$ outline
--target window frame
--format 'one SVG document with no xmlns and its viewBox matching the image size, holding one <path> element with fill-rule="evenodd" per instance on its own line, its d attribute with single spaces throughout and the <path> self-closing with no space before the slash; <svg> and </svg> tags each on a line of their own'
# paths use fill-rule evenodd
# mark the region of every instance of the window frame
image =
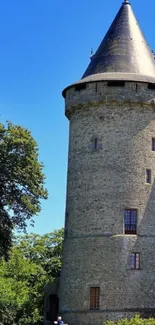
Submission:
<svg viewBox="0 0 155 325">
<path fill-rule="evenodd" d="M 93 136 L 90 141 L 92 142 L 88 145 L 89 150 L 90 149 L 92 149 L 92 151 L 100 151 L 98 150 L 103 149 L 103 146 L 101 141 L 99 137 L 97 136 Z"/>
<path fill-rule="evenodd" d="M 152 182 L 151 181 L 152 177 L 151 173 L 152 175 L 151 170 L 152 169 L 146 169 L 145 178 L 146 185 L 147 184 L 151 184 Z"/>
<path fill-rule="evenodd" d="M 140 268 L 140 253 L 138 252 L 132 252 L 130 255 L 130 269 L 135 270 L 139 270 Z"/>
<path fill-rule="evenodd" d="M 155 137 L 152 137 L 152 151 L 155 152 Z"/>
<path fill-rule="evenodd" d="M 99 310 L 100 306 L 100 287 L 90 287 L 90 294 L 89 292 L 90 296 L 89 302 L 90 306 L 90 310 Z"/>
<path fill-rule="evenodd" d="M 127 235 L 137 235 L 137 224 L 138 210 L 136 209 L 125 209 L 124 214 L 124 234 Z M 126 222 L 128 217 L 129 221 L 129 223 Z M 134 221 L 135 218 L 135 223 Z M 128 216 L 127 214 L 128 212 Z"/>
</svg>

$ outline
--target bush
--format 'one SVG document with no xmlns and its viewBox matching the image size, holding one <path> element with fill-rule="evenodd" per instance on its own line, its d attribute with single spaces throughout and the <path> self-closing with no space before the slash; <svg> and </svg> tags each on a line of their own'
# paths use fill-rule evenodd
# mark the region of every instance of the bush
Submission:
<svg viewBox="0 0 155 325">
<path fill-rule="evenodd" d="M 130 319 L 128 319 L 124 318 L 119 320 L 115 322 L 116 321 L 107 321 L 103 324 L 106 325 L 155 325 L 155 320 L 154 318 L 144 319 L 141 318 L 140 315 L 136 315 L 136 316 Z"/>
</svg>

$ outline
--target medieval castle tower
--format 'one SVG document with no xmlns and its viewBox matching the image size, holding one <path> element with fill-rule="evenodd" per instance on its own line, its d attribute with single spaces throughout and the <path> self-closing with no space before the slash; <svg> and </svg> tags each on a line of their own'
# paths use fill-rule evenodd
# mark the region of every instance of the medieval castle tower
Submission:
<svg viewBox="0 0 155 325">
<path fill-rule="evenodd" d="M 125 0 L 105 37 L 95 54 L 91 57 L 91 61 L 85 73 L 80 81 L 67 87 L 63 92 L 66 105 L 66 115 L 70 122 L 70 132 L 65 233 L 63 256 L 63 265 L 60 283 L 60 312 L 68 325 L 101 325 L 107 319 L 117 319 L 121 317 L 131 316 L 139 312 L 145 315 L 150 315 L 155 308 L 155 156 L 155 58 L 140 29 L 128 0 Z"/>
</svg>

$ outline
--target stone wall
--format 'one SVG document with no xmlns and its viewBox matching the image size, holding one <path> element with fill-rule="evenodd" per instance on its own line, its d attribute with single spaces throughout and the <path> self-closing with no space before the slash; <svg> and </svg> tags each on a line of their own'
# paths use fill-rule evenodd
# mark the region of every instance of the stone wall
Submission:
<svg viewBox="0 0 155 325">
<path fill-rule="evenodd" d="M 134 102 L 139 103 L 147 103 L 155 100 L 155 90 L 148 89 L 148 83 L 132 82 L 125 82 L 125 87 L 108 87 L 108 82 L 101 82 L 95 83 L 97 82 L 85 83 L 86 88 L 79 91 L 74 87 L 71 88 L 66 91 L 66 99 L 65 103 L 66 115 L 70 116 L 74 108 L 82 108 L 85 103 L 86 108 L 92 102 L 98 106 L 98 103 L 109 103 L 112 101 L 119 103 L 130 102 L 130 103 Z"/>
<path fill-rule="evenodd" d="M 68 90 L 66 102 L 66 114 L 70 120 L 70 133 L 66 213 L 66 237 L 64 242 L 63 261 L 63 266 L 60 284 L 60 312 L 64 314 L 64 319 L 70 325 L 78 323 L 83 324 L 101 324 L 104 319 L 116 319 L 127 314 L 132 315 L 139 310 L 151 310 L 155 308 L 155 277 L 154 273 L 155 263 L 154 253 L 155 249 L 155 206 L 154 202 L 155 192 L 154 178 L 155 174 L 155 154 L 152 150 L 152 137 L 155 137 L 155 109 L 154 104 L 155 90 L 149 90 L 147 84 L 126 83 L 124 87 L 107 87 L 107 83 L 99 83 L 96 88 L 95 83 L 88 84 L 84 90 L 77 91 L 73 88 Z M 137 235 L 124 235 L 124 210 L 133 208 L 138 210 Z M 90 287 L 100 286 L 100 307 L 98 311 L 90 311 L 89 293 Z M 130 256 L 132 252 L 140 252 L 140 270 L 130 270 Z M 152 175 L 152 184 L 146 184 L 146 169 L 151 169 Z M 95 150 L 92 145 L 95 138 L 98 142 L 98 146 Z"/>
</svg>

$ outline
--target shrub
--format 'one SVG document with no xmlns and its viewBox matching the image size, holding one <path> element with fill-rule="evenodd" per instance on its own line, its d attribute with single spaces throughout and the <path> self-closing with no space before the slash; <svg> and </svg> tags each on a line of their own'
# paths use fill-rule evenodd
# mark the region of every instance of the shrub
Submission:
<svg viewBox="0 0 155 325">
<path fill-rule="evenodd" d="M 154 318 L 144 319 L 139 316 L 141 315 L 136 315 L 136 316 L 130 319 L 124 318 L 121 319 L 115 322 L 116 321 L 107 321 L 103 324 L 106 325 L 155 325 L 155 320 Z"/>
</svg>

